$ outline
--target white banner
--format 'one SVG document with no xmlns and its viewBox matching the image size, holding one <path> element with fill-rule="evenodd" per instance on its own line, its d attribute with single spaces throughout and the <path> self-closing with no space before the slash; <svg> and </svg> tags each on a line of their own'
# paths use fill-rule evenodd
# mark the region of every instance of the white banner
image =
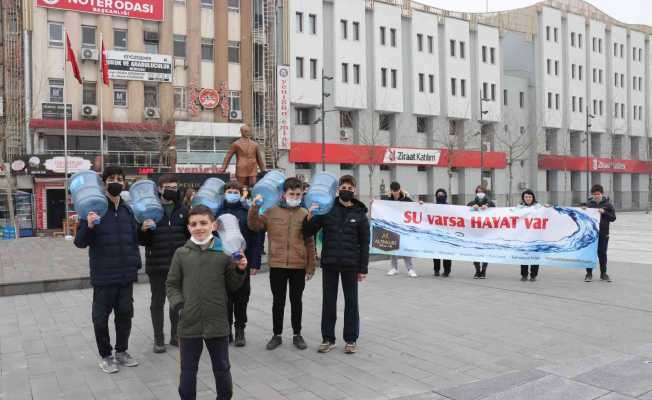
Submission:
<svg viewBox="0 0 652 400">
<path fill-rule="evenodd" d="M 165 82 L 172 82 L 172 56 L 168 55 L 129 52 L 110 50 L 106 50 L 109 78 L 117 80 L 135 80 Z"/>
<path fill-rule="evenodd" d="M 383 162 L 385 164 L 400 164 L 423 165 L 438 165 L 440 160 L 441 151 L 437 149 L 423 149 L 401 148 L 390 147 L 386 149 Z"/>
<path fill-rule="evenodd" d="M 290 124 L 290 67 L 287 65 L 279 65 L 277 68 L 277 113 L 278 135 L 278 144 L 277 148 L 281 150 L 289 150 L 291 138 Z"/>
<path fill-rule="evenodd" d="M 545 207 L 538 205 L 531 207 L 505 207 L 474 210 L 470 207 L 375 200 L 372 205 L 371 218 L 371 249 L 372 253 L 430 258 L 515 264 L 541 265 L 580 268 L 594 267 L 597 260 L 597 246 L 599 223 L 599 214 L 597 210 L 560 207 Z"/>
</svg>

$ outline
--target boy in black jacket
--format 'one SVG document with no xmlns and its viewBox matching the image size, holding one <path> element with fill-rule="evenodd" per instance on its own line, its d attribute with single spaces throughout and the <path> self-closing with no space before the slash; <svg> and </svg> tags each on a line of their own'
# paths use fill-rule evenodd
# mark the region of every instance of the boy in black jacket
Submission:
<svg viewBox="0 0 652 400">
<path fill-rule="evenodd" d="M 601 281 L 612 282 L 607 272 L 607 252 L 609 237 L 609 233 L 610 223 L 616 221 L 616 215 L 614 207 L 606 196 L 604 196 L 604 190 L 601 185 L 597 184 L 591 188 L 591 196 L 588 200 L 584 207 L 593 208 L 597 208 L 600 215 L 599 235 L 598 246 L 598 254 L 600 269 L 600 277 Z M 586 268 L 585 282 L 591 282 L 593 268 Z"/>
<path fill-rule="evenodd" d="M 444 271 L 442 277 L 448 278 L 451 272 L 452 261 L 449 259 L 433 259 L 434 273 L 435 278 L 440 276 L 441 265 L 443 262 L 443 267 Z M 435 193 L 435 200 L 436 204 L 447 204 L 447 192 L 444 188 L 439 188 Z"/>
<path fill-rule="evenodd" d="M 125 174 L 119 166 L 107 166 L 102 177 L 107 189 L 106 195 L 109 205 L 107 213 L 101 217 L 101 223 L 95 223 L 100 217 L 92 211 L 85 216 L 79 216 L 80 220 L 74 243 L 77 248 L 89 248 L 90 279 L 93 289 L 92 317 L 96 341 L 101 360 L 99 366 L 106 373 L 118 373 L 118 365 L 130 367 L 138 366 L 138 362 L 131 357 L 127 351 L 133 315 L 133 282 L 137 281 L 138 271 L 141 267 L 138 232 L 139 228 L 131 210 L 121 199 L 120 194 L 125 186 Z M 116 339 L 115 348 L 116 352 L 114 358 L 109 333 L 109 315 L 114 312 Z"/>
<path fill-rule="evenodd" d="M 335 348 L 335 325 L 337 313 L 338 282 L 341 277 L 345 303 L 344 327 L 345 353 L 352 354 L 356 352 L 360 320 L 358 302 L 358 282 L 362 282 L 366 276 L 369 257 L 369 222 L 367 216 L 367 207 L 355 198 L 356 182 L 352 175 L 345 175 L 340 178 L 337 198 L 332 209 L 327 215 L 313 216 L 312 212 L 318 205 L 312 204 L 303 224 L 303 236 L 310 237 L 323 228 L 323 245 L 321 259 L 323 296 L 321 329 L 323 340 L 319 348 L 319 353 L 326 353 Z"/>
<path fill-rule="evenodd" d="M 490 207 L 495 207 L 495 203 L 488 198 L 485 188 L 481 185 L 477 186 L 475 191 L 476 195 L 474 199 L 466 205 L 472 208 L 476 211 L 481 210 L 485 210 Z M 488 263 L 484 262 L 474 262 L 475 271 L 474 279 L 486 279 L 486 272 Z"/>
<path fill-rule="evenodd" d="M 166 294 L 165 284 L 173 256 L 176 249 L 183 246 L 190 237 L 187 227 L 188 214 L 189 210 L 182 204 L 179 194 L 177 178 L 171 174 L 167 174 L 160 177 L 158 181 L 158 187 L 164 211 L 163 219 L 157 223 L 151 220 L 145 220 L 142 225 L 141 230 L 142 245 L 146 246 L 146 273 L 148 274 L 151 292 L 150 310 L 154 334 L 154 344 L 153 349 L 154 353 L 161 353 L 166 351 L 163 329 L 164 325 L 164 310 Z M 177 333 L 178 315 L 170 308 L 169 315 L 171 325 L 170 338 L 170 345 L 178 346 Z M 155 224 L 155 229 L 149 229 Z"/>
</svg>

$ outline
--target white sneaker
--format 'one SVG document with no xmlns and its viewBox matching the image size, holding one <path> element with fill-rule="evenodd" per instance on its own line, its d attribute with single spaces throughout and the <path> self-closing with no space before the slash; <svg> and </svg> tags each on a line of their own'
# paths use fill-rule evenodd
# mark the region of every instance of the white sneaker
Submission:
<svg viewBox="0 0 652 400">
<path fill-rule="evenodd" d="M 397 274 L 398 274 L 399 271 L 395 268 L 393 268 L 389 270 L 387 274 L 389 276 L 393 276 Z"/>
<path fill-rule="evenodd" d="M 413 269 L 409 269 L 411 270 L 408 270 L 408 273 L 409 277 L 415 278 L 418 277 L 418 276 L 414 270 Z"/>
</svg>

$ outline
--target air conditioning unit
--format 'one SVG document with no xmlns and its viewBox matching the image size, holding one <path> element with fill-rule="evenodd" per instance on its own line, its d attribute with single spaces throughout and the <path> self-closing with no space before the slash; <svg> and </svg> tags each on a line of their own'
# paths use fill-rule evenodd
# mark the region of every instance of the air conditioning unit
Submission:
<svg viewBox="0 0 652 400">
<path fill-rule="evenodd" d="M 145 107 L 144 111 L 144 115 L 146 119 L 159 119 L 160 117 L 160 113 L 159 108 L 151 107 Z"/>
<path fill-rule="evenodd" d="M 525 190 L 527 187 L 527 183 L 525 182 L 519 182 L 518 185 L 518 189 L 521 190 Z"/>
<path fill-rule="evenodd" d="M 340 140 L 343 141 L 349 141 L 351 138 L 351 133 L 348 131 L 343 129 L 341 130 L 340 131 Z"/>
<path fill-rule="evenodd" d="M 229 119 L 232 121 L 240 121 L 243 119 L 242 112 L 241 110 L 231 110 L 229 113 Z"/>
<path fill-rule="evenodd" d="M 99 51 L 95 48 L 82 48 L 80 54 L 81 52 L 81 59 L 84 60 L 90 60 L 97 61 L 99 56 Z"/>
<path fill-rule="evenodd" d="M 92 119 L 97 118 L 98 114 L 98 107 L 95 105 L 82 104 L 81 109 L 81 115 L 83 118 Z"/>
<path fill-rule="evenodd" d="M 174 66 L 177 67 L 181 67 L 188 68 L 187 58 L 176 57 L 174 59 Z"/>
</svg>

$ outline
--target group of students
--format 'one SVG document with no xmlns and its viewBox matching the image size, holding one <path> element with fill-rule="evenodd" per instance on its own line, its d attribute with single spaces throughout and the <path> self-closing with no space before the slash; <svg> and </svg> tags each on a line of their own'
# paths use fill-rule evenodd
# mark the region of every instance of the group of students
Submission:
<svg viewBox="0 0 652 400">
<path fill-rule="evenodd" d="M 163 175 L 157 183 L 164 214 L 162 221 L 147 220 L 138 225 L 129 204 L 119 195 L 126 189 L 125 173 L 119 166 L 107 166 L 102 175 L 110 210 L 101 218 L 93 212 L 81 217 L 74 243 L 78 248 L 89 248 L 90 281 L 93 287 L 92 317 L 101 370 L 107 373 L 117 373 L 120 367 L 135 367 L 139 362 L 127 352 L 133 314 L 133 283 L 137 281 L 141 262 L 139 246 L 145 246 L 146 269 L 151 289 L 150 309 L 154 335 L 153 351 L 158 354 L 166 351 L 164 331 L 164 307 L 166 296 L 169 302 L 170 345 L 179 347 L 180 361 L 179 394 L 181 399 L 195 399 L 198 364 L 204 345 L 210 354 L 218 399 L 230 399 L 233 393 L 228 352 L 229 343 L 234 341 L 236 346 L 246 346 L 245 331 L 251 277 L 261 268 L 262 232 L 268 232 L 268 260 L 270 285 L 273 297 L 272 312 L 272 336 L 266 346 L 269 351 L 281 346 L 285 303 L 289 288 L 294 346 L 303 351 L 308 347 L 302 336 L 302 300 L 305 283 L 313 277 L 316 265 L 315 235 L 321 230 L 323 235 L 321 259 L 323 296 L 321 325 L 322 339 L 317 351 L 327 353 L 335 348 L 338 288 L 341 279 L 345 302 L 343 332 L 345 354 L 356 354 L 360 325 L 357 284 L 366 278 L 369 255 L 369 224 L 366 206 L 355 198 L 356 179 L 348 174 L 340 178 L 337 197 L 331 211 L 324 215 L 313 215 L 314 208 L 303 205 L 304 184 L 296 178 L 285 179 L 281 203 L 261 214 L 257 199 L 248 203 L 242 185 L 230 181 L 224 187 L 224 201 L 218 214 L 233 214 L 238 220 L 246 245 L 245 253 L 238 257 L 225 255 L 217 231 L 217 216 L 205 205 L 185 206 L 175 175 Z M 116 335 L 114 347 L 109 334 L 109 317 L 113 311 Z"/>
<path fill-rule="evenodd" d="M 597 184 L 591 187 L 591 196 L 582 206 L 586 208 L 596 208 L 600 214 L 598 245 L 597 251 L 600 269 L 600 279 L 607 282 L 611 282 L 611 278 L 607 273 L 607 253 L 610 223 L 616 220 L 615 208 L 604 194 L 604 189 L 601 185 Z M 489 198 L 486 189 L 482 186 L 477 186 L 475 192 L 475 198 L 466 205 L 477 211 L 481 211 L 495 206 L 494 202 Z M 399 259 L 403 258 L 409 277 L 418 277 L 415 271 L 410 257 L 390 256 L 391 267 L 386 275 L 393 276 L 399 273 L 398 266 Z M 390 185 L 390 194 L 381 197 L 382 200 L 395 201 L 413 201 L 401 187 L 399 183 L 394 181 Z M 451 272 L 452 261 L 447 259 L 433 259 L 434 276 L 448 278 Z M 531 189 L 526 189 L 521 194 L 521 202 L 518 207 L 541 207 L 542 205 L 537 202 L 535 194 Z M 521 265 L 521 281 L 532 281 L 536 281 L 539 270 L 539 265 Z M 486 279 L 488 263 L 478 261 L 473 263 L 475 268 L 474 279 Z M 448 204 L 446 190 L 440 188 L 435 191 L 435 204 Z M 593 268 L 586 268 L 585 282 L 591 282 L 593 278 Z M 443 263 L 443 274 L 440 273 Z M 542 206 L 549 207 L 546 203 Z"/>
</svg>

